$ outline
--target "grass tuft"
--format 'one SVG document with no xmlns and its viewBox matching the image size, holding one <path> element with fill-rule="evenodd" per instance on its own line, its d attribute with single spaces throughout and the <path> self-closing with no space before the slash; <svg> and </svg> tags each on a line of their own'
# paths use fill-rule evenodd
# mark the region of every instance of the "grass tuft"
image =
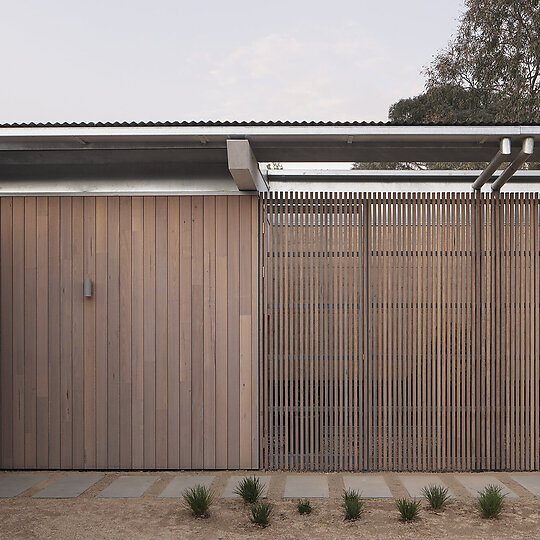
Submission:
<svg viewBox="0 0 540 540">
<path fill-rule="evenodd" d="M 299 500 L 297 504 L 297 509 L 300 515 L 308 514 L 311 514 L 313 509 L 309 500 Z"/>
<path fill-rule="evenodd" d="M 183 495 L 186 506 L 192 511 L 193 515 L 199 518 L 206 518 L 210 515 L 208 511 L 213 499 L 212 494 L 206 486 L 200 484 L 184 491 Z"/>
<path fill-rule="evenodd" d="M 433 510 L 441 510 L 450 498 L 448 488 L 442 486 L 436 485 L 428 485 L 423 488 L 422 491 L 423 496 L 426 498 L 430 505 Z"/>
<path fill-rule="evenodd" d="M 502 491 L 501 487 L 494 485 L 488 485 L 479 493 L 478 503 L 482 517 L 485 518 L 496 518 L 501 513 L 506 495 Z"/>
<path fill-rule="evenodd" d="M 264 487 L 262 483 L 258 477 L 253 476 L 244 478 L 240 481 L 234 491 L 234 494 L 239 495 L 243 500 L 247 504 L 253 504 L 257 502 L 263 495 Z"/>
<path fill-rule="evenodd" d="M 418 516 L 419 509 L 420 505 L 420 501 L 409 500 L 405 498 L 401 498 L 396 501 L 396 506 L 401 516 L 401 520 L 405 522 L 409 522 L 415 520 Z"/>
<path fill-rule="evenodd" d="M 355 520 L 359 518 L 362 512 L 364 503 L 360 499 L 360 495 L 358 491 L 354 490 L 345 490 L 342 496 L 343 500 L 344 518 L 346 520 Z"/>
<path fill-rule="evenodd" d="M 269 519 L 273 509 L 271 504 L 267 502 L 259 502 L 251 505 L 251 521 L 256 524 L 263 528 L 269 525 Z"/>
</svg>

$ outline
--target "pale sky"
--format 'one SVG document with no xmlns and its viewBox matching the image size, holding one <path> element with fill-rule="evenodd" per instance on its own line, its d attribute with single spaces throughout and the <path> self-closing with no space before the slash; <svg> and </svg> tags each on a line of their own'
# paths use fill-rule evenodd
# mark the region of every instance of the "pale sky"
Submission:
<svg viewBox="0 0 540 540">
<path fill-rule="evenodd" d="M 457 28 L 458 18 L 463 9 L 463 0 L 395 0 L 383 1 L 345 0 L 253 0 L 249 1 L 119 0 L 0 0 L 0 122 L 222 120 L 386 120 L 389 105 L 399 99 L 421 93 L 424 81 L 421 71 L 436 51 L 445 46 Z"/>
</svg>

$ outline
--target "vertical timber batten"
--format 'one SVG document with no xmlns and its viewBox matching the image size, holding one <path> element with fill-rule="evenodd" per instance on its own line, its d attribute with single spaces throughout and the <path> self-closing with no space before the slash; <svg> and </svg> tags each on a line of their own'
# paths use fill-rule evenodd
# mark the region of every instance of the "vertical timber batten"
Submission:
<svg viewBox="0 0 540 540">
<path fill-rule="evenodd" d="M 272 469 L 329 470 L 417 470 L 436 471 L 493 469 L 536 470 L 540 463 L 539 404 L 539 305 L 540 245 L 539 200 L 537 194 L 405 194 L 270 194 L 261 198 L 260 212 L 264 230 L 262 289 L 265 293 L 261 311 L 264 360 L 261 366 L 265 398 L 261 399 L 264 445 L 262 466 Z"/>
</svg>

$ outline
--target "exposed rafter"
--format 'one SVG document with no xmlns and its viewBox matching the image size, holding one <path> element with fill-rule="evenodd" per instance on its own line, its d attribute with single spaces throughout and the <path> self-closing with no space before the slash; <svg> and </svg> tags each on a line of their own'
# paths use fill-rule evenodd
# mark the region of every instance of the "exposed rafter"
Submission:
<svg viewBox="0 0 540 540">
<path fill-rule="evenodd" d="M 494 173 L 503 162 L 508 161 L 511 153 L 511 142 L 510 138 L 502 138 L 500 142 L 500 148 L 496 154 L 487 166 L 478 177 L 472 185 L 473 189 L 478 190 L 492 177 Z"/>
<path fill-rule="evenodd" d="M 268 187 L 259 169 L 258 163 L 252 150 L 248 140 L 229 140 L 227 142 L 227 150 L 228 168 L 239 190 L 244 191 L 254 191 L 263 192 L 268 191 Z"/>
<path fill-rule="evenodd" d="M 528 137 L 523 140 L 522 149 L 518 155 L 503 172 L 493 183 L 491 187 L 492 191 L 498 191 L 531 156 L 534 151 L 534 137 Z"/>
</svg>

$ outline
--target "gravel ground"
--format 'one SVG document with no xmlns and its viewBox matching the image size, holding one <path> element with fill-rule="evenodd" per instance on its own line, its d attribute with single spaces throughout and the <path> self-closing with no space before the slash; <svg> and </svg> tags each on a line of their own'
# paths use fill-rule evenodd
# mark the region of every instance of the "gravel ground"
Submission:
<svg viewBox="0 0 540 540">
<path fill-rule="evenodd" d="M 238 500 L 216 498 L 209 519 L 195 519 L 183 505 L 182 500 L 156 498 L 171 477 L 179 473 L 159 472 L 160 479 L 142 497 L 135 499 L 98 499 L 94 496 L 121 474 L 111 473 L 78 498 L 69 500 L 33 499 L 32 495 L 63 473 L 52 473 L 48 480 L 17 498 L 0 500 L 0 538 L 5 539 L 17 538 L 64 539 L 188 538 L 207 539 L 257 538 L 287 539 L 314 538 L 494 538 L 540 538 L 540 500 L 522 488 L 502 472 L 496 475 L 521 497 L 506 501 L 505 510 L 499 519 L 487 520 L 480 518 L 473 498 L 468 495 L 455 479 L 455 475 L 440 475 L 458 497 L 440 515 L 429 511 L 423 502 L 418 521 L 410 524 L 400 522 L 393 500 L 365 500 L 365 511 L 360 520 L 353 523 L 344 522 L 340 506 L 342 480 L 338 474 L 329 474 L 330 500 L 311 500 L 315 512 L 308 516 L 297 515 L 295 501 L 281 499 L 285 482 L 285 473 L 272 473 L 272 482 L 268 499 L 275 507 L 269 528 L 261 529 L 250 522 L 247 508 Z M 386 473 L 385 478 L 395 496 L 401 496 L 405 494 L 396 474 Z M 221 493 L 231 472 L 219 472 L 213 486 L 215 493 Z"/>
</svg>

